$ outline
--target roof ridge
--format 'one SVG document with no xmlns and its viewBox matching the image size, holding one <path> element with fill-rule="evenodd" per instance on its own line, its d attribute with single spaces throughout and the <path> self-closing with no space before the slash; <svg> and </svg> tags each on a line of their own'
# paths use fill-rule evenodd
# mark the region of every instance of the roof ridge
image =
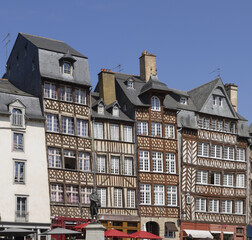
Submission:
<svg viewBox="0 0 252 240">
<path fill-rule="evenodd" d="M 31 36 L 45 39 L 54 41 L 59 42 L 66 43 L 63 41 L 50 38 L 43 37 L 41 36 L 31 34 L 20 32 L 18 32 L 22 35 L 27 35 Z"/>
<path fill-rule="evenodd" d="M 188 93 L 202 87 L 209 84 L 214 82 L 215 81 L 220 80 L 220 78 L 217 78 L 213 80 L 199 86 L 192 89 L 186 92 L 188 92 Z"/>
<path fill-rule="evenodd" d="M 126 75 L 135 76 L 140 77 L 140 75 L 131 74 L 118 72 L 114 72 L 114 73 Z"/>
</svg>

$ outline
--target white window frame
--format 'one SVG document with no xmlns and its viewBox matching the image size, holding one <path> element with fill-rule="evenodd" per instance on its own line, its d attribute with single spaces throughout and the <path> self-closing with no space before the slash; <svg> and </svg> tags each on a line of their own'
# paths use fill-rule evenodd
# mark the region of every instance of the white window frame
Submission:
<svg viewBox="0 0 252 240">
<path fill-rule="evenodd" d="M 63 61 L 62 67 L 62 71 L 64 75 L 68 75 L 72 76 L 73 70 L 73 66 L 71 62 L 67 61 Z M 68 67 L 66 69 L 66 66 L 70 66 Z"/>
<path fill-rule="evenodd" d="M 174 125 L 169 124 L 165 124 L 165 138 L 170 138 L 174 139 L 175 137 L 175 129 Z"/>
<path fill-rule="evenodd" d="M 209 157 L 209 145 L 208 143 L 200 142 L 198 144 L 198 156 L 203 157 Z"/>
<path fill-rule="evenodd" d="M 213 185 L 220 186 L 221 184 L 221 173 L 217 172 L 213 172 L 215 173 L 212 172 L 213 175 L 213 179 L 214 183 L 212 183 Z"/>
<path fill-rule="evenodd" d="M 139 153 L 139 171 L 145 171 L 149 172 L 150 170 L 150 162 L 149 151 L 140 150 Z"/>
<path fill-rule="evenodd" d="M 24 151 L 24 134 L 19 132 L 13 132 L 13 151 Z"/>
<path fill-rule="evenodd" d="M 223 121 L 221 120 L 217 120 L 217 131 L 221 131 L 222 133 L 223 129 Z"/>
<path fill-rule="evenodd" d="M 165 205 L 165 198 L 164 185 L 154 185 L 154 205 Z"/>
<path fill-rule="evenodd" d="M 114 188 L 114 207 L 122 208 L 123 206 L 123 196 L 122 189 L 120 188 Z"/>
<path fill-rule="evenodd" d="M 130 208 L 135 208 L 135 198 L 136 194 L 135 190 L 131 189 L 128 189 L 127 192 L 127 207 Z"/>
<path fill-rule="evenodd" d="M 50 186 L 50 191 L 51 189 L 50 196 L 51 202 L 56 202 L 63 203 L 64 201 L 64 196 L 63 185 L 61 184 L 51 183 Z"/>
<path fill-rule="evenodd" d="M 140 135 L 148 135 L 148 122 L 137 122 L 137 134 Z"/>
<path fill-rule="evenodd" d="M 196 198 L 196 202 L 195 206 L 196 212 L 206 212 L 206 198 Z"/>
<path fill-rule="evenodd" d="M 112 111 L 112 115 L 116 117 L 119 117 L 119 107 L 117 105 L 113 107 Z"/>
<path fill-rule="evenodd" d="M 210 199 L 209 201 L 209 205 L 208 209 L 209 207 L 209 212 L 215 213 L 219 213 L 219 200 L 215 199 Z"/>
<path fill-rule="evenodd" d="M 77 135 L 83 137 L 87 137 L 88 135 L 88 121 L 81 119 L 77 119 Z"/>
<path fill-rule="evenodd" d="M 97 113 L 101 115 L 104 115 L 104 105 L 101 103 L 99 103 L 97 109 Z"/>
<path fill-rule="evenodd" d="M 74 118 L 65 116 L 61 116 L 62 132 L 62 133 L 72 135 L 74 135 Z"/>
<path fill-rule="evenodd" d="M 103 139 L 103 123 L 101 122 L 94 122 L 94 138 L 97 139 Z"/>
<path fill-rule="evenodd" d="M 107 203 L 107 196 L 106 198 L 107 193 L 106 195 L 107 189 L 105 188 L 98 188 L 97 191 L 97 193 L 101 203 L 101 207 L 106 207 Z"/>
<path fill-rule="evenodd" d="M 161 107 L 160 100 L 157 96 L 152 96 L 151 99 L 151 110 L 154 111 L 161 111 Z"/>
<path fill-rule="evenodd" d="M 160 152 L 153 151 L 152 154 L 153 171 L 154 172 L 163 172 L 163 154 L 164 153 Z"/>
<path fill-rule="evenodd" d="M 67 185 L 66 188 L 66 197 L 67 203 L 74 204 L 78 204 L 79 202 L 79 191 L 78 186 L 74 185 Z"/>
<path fill-rule="evenodd" d="M 60 99 L 61 101 L 72 102 L 73 100 L 72 92 L 72 88 L 67 86 L 61 86 L 60 89 Z"/>
<path fill-rule="evenodd" d="M 120 157 L 118 156 L 111 156 L 111 162 L 110 173 L 113 174 L 120 174 Z"/>
<path fill-rule="evenodd" d="M 236 160 L 239 161 L 245 161 L 246 157 L 245 159 L 245 149 L 241 148 L 237 148 L 236 153 Z"/>
<path fill-rule="evenodd" d="M 245 174 L 237 174 L 236 177 L 236 187 L 243 188 L 245 187 Z"/>
<path fill-rule="evenodd" d="M 106 173 L 106 156 L 104 155 L 97 155 L 97 172 L 100 173 Z"/>
<path fill-rule="evenodd" d="M 200 184 L 208 184 L 208 171 L 202 170 L 197 170 L 197 183 Z"/>
<path fill-rule="evenodd" d="M 140 204 L 143 205 L 151 205 L 151 185 L 149 184 L 140 184 Z"/>
<path fill-rule="evenodd" d="M 44 98 L 57 99 L 57 89 L 56 85 L 51 83 L 45 82 L 44 85 Z"/>
<path fill-rule="evenodd" d="M 48 150 L 48 163 L 49 168 L 61 168 L 62 166 L 61 157 L 61 153 L 60 149 L 56 148 L 53 148 L 49 147 Z"/>
<path fill-rule="evenodd" d="M 173 186 L 169 185 L 171 186 L 167 186 L 167 196 L 168 204 L 166 205 L 171 206 L 177 206 L 177 186 Z"/>
<path fill-rule="evenodd" d="M 14 107 L 11 111 L 11 124 L 12 126 L 16 126 L 23 127 L 24 123 L 23 125 L 24 121 L 24 115 L 22 110 L 18 108 Z"/>
<path fill-rule="evenodd" d="M 134 84 L 133 80 L 128 80 L 127 83 L 127 87 L 133 89 L 134 88 Z"/>
<path fill-rule="evenodd" d="M 232 174 L 224 174 L 223 177 L 223 186 L 232 187 L 234 186 L 234 175 Z"/>
<path fill-rule="evenodd" d="M 25 178 L 26 168 L 25 170 L 26 166 L 25 161 L 18 160 L 14 160 L 14 183 L 23 184 L 25 184 Z"/>
<path fill-rule="evenodd" d="M 124 131 L 124 141 L 127 142 L 133 142 L 133 138 L 132 133 L 133 131 L 131 130 L 133 130 L 132 126 L 128 126 L 124 125 L 123 127 Z"/>
<path fill-rule="evenodd" d="M 151 125 L 151 135 L 156 137 L 157 136 L 162 137 L 162 123 L 156 122 L 152 122 Z"/>
<path fill-rule="evenodd" d="M 223 146 L 219 145 L 212 144 L 211 147 L 211 157 L 214 158 L 221 159 L 222 157 L 222 147 Z"/>
<path fill-rule="evenodd" d="M 92 192 L 92 187 L 85 186 L 81 186 L 80 194 L 80 198 L 81 204 L 90 204 L 90 199 L 89 197 Z"/>
<path fill-rule="evenodd" d="M 242 200 L 236 200 L 235 203 L 235 214 L 243 214 L 244 213 L 243 210 L 243 206 L 244 204 Z"/>
<path fill-rule="evenodd" d="M 166 153 L 166 172 L 170 174 L 176 174 L 176 154 L 172 153 Z"/>
<path fill-rule="evenodd" d="M 233 200 L 222 200 L 222 213 L 232 214 L 232 203 L 233 205 L 232 201 Z"/>
<path fill-rule="evenodd" d="M 119 141 L 119 125 L 117 124 L 110 124 L 110 140 L 117 141 Z"/>
<path fill-rule="evenodd" d="M 51 114 L 47 113 L 46 116 L 46 131 L 53 132 L 59 132 L 59 126 L 58 115 L 54 114 Z"/>
<path fill-rule="evenodd" d="M 90 154 L 85 152 L 79 152 L 78 155 L 79 170 L 82 171 L 89 172 L 90 170 Z"/>
<path fill-rule="evenodd" d="M 86 104 L 86 99 L 87 97 L 86 90 L 79 89 L 75 89 L 75 103 L 82 104 Z"/>
<path fill-rule="evenodd" d="M 234 160 L 234 154 L 235 150 L 234 147 L 224 146 L 224 156 L 223 156 L 225 160 Z"/>
<path fill-rule="evenodd" d="M 127 175 L 132 176 L 133 174 L 133 158 L 129 157 L 125 157 L 124 160 L 124 174 Z"/>
<path fill-rule="evenodd" d="M 188 99 L 185 97 L 180 97 L 180 104 L 187 105 Z"/>
<path fill-rule="evenodd" d="M 26 196 L 16 195 L 16 208 L 15 206 L 16 214 L 16 221 L 26 221 L 28 216 L 28 197 Z M 23 200 L 25 201 L 22 201 Z"/>
</svg>

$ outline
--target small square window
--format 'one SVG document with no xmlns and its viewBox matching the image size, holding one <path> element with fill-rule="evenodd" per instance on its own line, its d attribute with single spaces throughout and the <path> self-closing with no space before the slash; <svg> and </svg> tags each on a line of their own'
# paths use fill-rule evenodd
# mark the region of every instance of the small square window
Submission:
<svg viewBox="0 0 252 240">
<path fill-rule="evenodd" d="M 24 137 L 22 133 L 14 133 L 13 136 L 13 150 L 18 151 L 23 151 L 24 149 Z"/>
<path fill-rule="evenodd" d="M 72 67 L 71 63 L 67 62 L 64 62 L 63 65 L 63 73 L 68 75 L 72 75 Z"/>
<path fill-rule="evenodd" d="M 187 104 L 187 98 L 185 97 L 181 97 L 180 100 L 180 104 L 188 105 Z"/>
</svg>

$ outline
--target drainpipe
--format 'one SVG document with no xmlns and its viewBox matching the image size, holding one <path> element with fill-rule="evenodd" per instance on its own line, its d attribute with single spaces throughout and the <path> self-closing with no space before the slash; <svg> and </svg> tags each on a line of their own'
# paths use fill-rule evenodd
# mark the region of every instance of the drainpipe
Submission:
<svg viewBox="0 0 252 240">
<path fill-rule="evenodd" d="M 94 178 L 94 190 L 97 191 L 96 176 L 96 160 L 95 162 L 96 158 L 95 152 L 94 139 L 94 126 L 95 118 L 93 118 L 92 123 L 92 144 L 93 160 L 93 172 L 94 176 L 93 174 Z"/>
<path fill-rule="evenodd" d="M 250 173 L 250 147 L 252 144 L 251 139 L 248 139 L 247 154 L 246 153 L 247 161 L 247 180 L 246 197 L 246 225 L 249 225 L 249 201 L 250 197 L 249 195 L 250 181 L 249 183 L 250 175 L 249 177 Z"/>
</svg>

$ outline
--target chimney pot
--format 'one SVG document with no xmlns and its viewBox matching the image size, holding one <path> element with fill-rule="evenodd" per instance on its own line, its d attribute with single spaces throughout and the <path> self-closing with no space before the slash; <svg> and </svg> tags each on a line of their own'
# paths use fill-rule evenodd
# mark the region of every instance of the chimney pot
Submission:
<svg viewBox="0 0 252 240">
<path fill-rule="evenodd" d="M 140 61 L 140 79 L 146 81 L 144 82 L 148 82 L 151 74 L 155 75 L 157 74 L 156 67 L 156 56 L 153 54 L 151 54 L 147 51 L 145 49 L 140 58 L 139 57 Z"/>
<path fill-rule="evenodd" d="M 237 110 L 237 94 L 238 86 L 233 83 L 227 83 L 229 84 L 225 84 L 225 88 L 228 96 L 236 112 Z"/>
</svg>

